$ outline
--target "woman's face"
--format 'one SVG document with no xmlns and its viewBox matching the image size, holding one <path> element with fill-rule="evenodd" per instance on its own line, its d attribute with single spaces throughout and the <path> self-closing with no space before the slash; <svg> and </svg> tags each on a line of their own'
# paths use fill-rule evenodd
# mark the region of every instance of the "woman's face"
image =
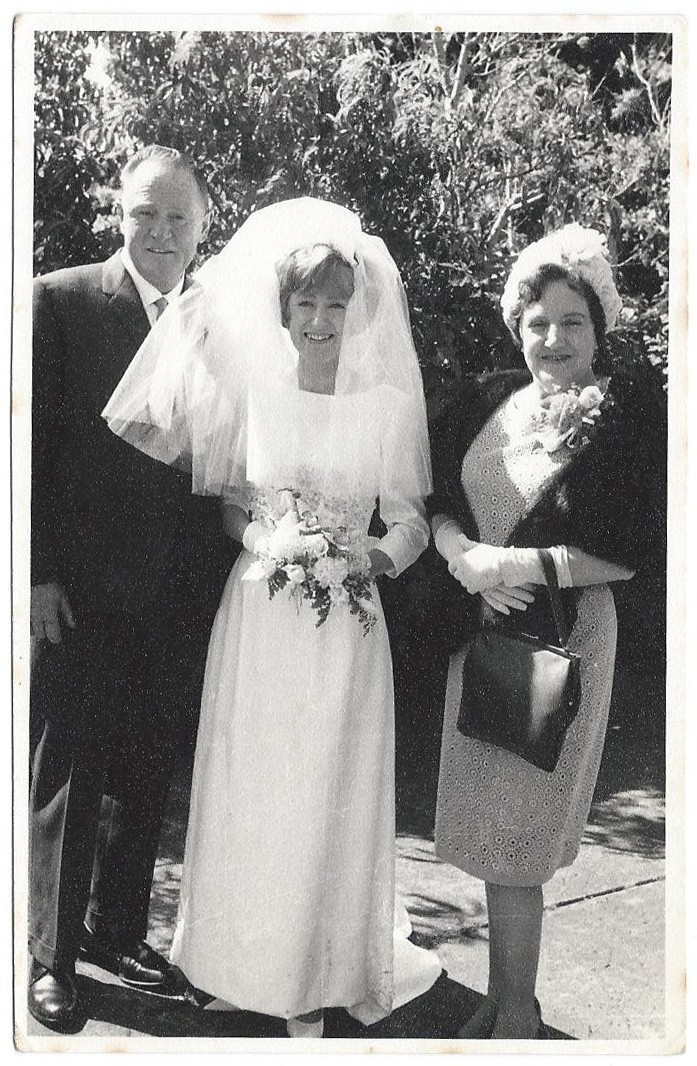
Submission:
<svg viewBox="0 0 697 1066">
<path fill-rule="evenodd" d="M 589 308 L 585 297 L 571 288 L 564 280 L 555 280 L 547 286 L 540 299 L 525 308 L 520 320 L 520 334 L 525 361 L 535 380 L 544 392 L 569 389 L 572 385 L 584 386 L 595 381 L 592 365 L 596 345 L 595 332 Z"/>
<path fill-rule="evenodd" d="M 346 311 L 354 290 L 353 272 L 350 267 L 336 264 L 317 282 L 298 292 L 291 294 L 288 303 L 288 327 L 292 341 L 299 354 L 301 363 L 323 377 L 336 374 L 340 354 Z"/>
</svg>

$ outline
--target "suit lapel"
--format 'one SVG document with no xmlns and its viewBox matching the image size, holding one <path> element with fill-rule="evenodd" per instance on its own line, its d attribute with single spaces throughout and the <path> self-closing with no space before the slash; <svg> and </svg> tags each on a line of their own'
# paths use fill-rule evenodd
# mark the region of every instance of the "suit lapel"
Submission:
<svg viewBox="0 0 697 1066">
<path fill-rule="evenodd" d="M 121 259 L 121 255 L 117 252 L 104 265 L 102 277 L 102 288 L 108 299 L 108 313 L 112 320 L 113 331 L 110 331 L 123 362 L 124 371 L 135 353 L 146 338 L 150 328 L 150 323 L 137 290 Z"/>
<path fill-rule="evenodd" d="M 138 350 L 150 332 L 150 322 L 143 306 L 140 296 L 130 275 L 124 266 L 120 252 L 117 253 L 104 263 L 102 274 L 102 289 L 108 301 L 107 310 L 110 322 L 106 331 L 115 359 L 119 364 L 119 374 L 124 373 Z M 185 275 L 183 291 L 199 286 L 191 276 Z"/>
</svg>

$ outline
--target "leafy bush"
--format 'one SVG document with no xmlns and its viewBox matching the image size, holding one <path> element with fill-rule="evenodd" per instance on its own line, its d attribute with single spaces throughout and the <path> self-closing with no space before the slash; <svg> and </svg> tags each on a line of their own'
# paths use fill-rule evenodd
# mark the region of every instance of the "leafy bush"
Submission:
<svg viewBox="0 0 697 1066">
<path fill-rule="evenodd" d="M 335 199 L 360 212 L 366 228 L 383 236 L 401 269 L 409 295 L 418 349 L 433 406 L 463 372 L 509 365 L 516 356 L 500 318 L 497 300 L 510 262 L 524 244 L 570 219 L 605 229 L 617 259 L 619 285 L 626 298 L 625 320 L 635 356 L 666 365 L 667 336 L 670 38 L 661 35 L 480 33 L 379 35 L 344 33 L 159 32 L 87 34 L 49 31 L 36 34 L 36 272 L 102 257 L 119 245 L 112 190 L 121 166 L 136 147 L 154 140 L 192 153 L 209 177 L 218 219 L 203 256 L 220 248 L 252 209 L 285 197 L 306 194 Z"/>
<path fill-rule="evenodd" d="M 665 405 L 668 328 L 670 37 L 665 35 L 484 33 L 414 34 L 195 32 L 46 32 L 36 33 L 35 264 L 37 273 L 106 257 L 121 243 L 113 203 L 119 170 L 136 147 L 156 141 L 191 153 L 208 176 L 217 216 L 201 258 L 218 250 L 253 209 L 287 197 L 309 195 L 336 200 L 359 212 L 366 228 L 384 238 L 404 277 L 431 415 L 436 416 L 444 398 L 463 374 L 513 365 L 519 357 L 502 322 L 497 301 L 507 272 L 519 249 L 551 228 L 573 220 L 605 230 L 617 265 L 618 285 L 626 301 L 622 328 L 613 339 L 614 357 L 626 367 L 640 366 L 653 378 L 657 406 Z M 651 630 L 636 645 L 662 654 L 663 577 L 661 564 L 648 609 L 644 586 L 632 582 L 624 599 L 635 602 L 629 614 Z"/>
</svg>

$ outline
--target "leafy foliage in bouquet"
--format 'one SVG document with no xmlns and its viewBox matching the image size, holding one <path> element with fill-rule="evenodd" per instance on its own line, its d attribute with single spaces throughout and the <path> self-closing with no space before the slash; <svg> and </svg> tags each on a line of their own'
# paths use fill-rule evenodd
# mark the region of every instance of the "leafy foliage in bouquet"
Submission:
<svg viewBox="0 0 697 1066">
<path fill-rule="evenodd" d="M 374 627 L 377 616 L 369 576 L 369 561 L 365 553 L 356 551 L 349 543 L 345 531 L 340 528 L 328 528 L 319 522 L 318 517 L 307 512 L 299 514 L 296 495 L 286 491 L 293 501 L 284 515 L 271 523 L 270 531 L 256 548 L 257 559 L 246 572 L 244 580 L 266 580 L 270 599 L 285 589 L 298 603 L 305 599 L 317 614 L 316 627 L 322 626 L 333 609 L 346 609 L 358 618 L 366 635 Z"/>
</svg>

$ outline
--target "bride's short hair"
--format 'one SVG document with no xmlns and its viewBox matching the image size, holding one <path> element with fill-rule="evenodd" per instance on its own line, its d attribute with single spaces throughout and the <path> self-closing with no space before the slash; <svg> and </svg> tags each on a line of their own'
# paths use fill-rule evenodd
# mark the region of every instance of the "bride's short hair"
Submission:
<svg viewBox="0 0 697 1066">
<path fill-rule="evenodd" d="M 279 283 L 279 290 L 282 322 L 284 326 L 288 326 L 288 306 L 291 295 L 300 292 L 323 282 L 330 273 L 338 266 L 353 269 L 351 264 L 340 251 L 329 244 L 319 243 L 309 246 L 300 248 L 294 251 L 276 266 Z"/>
</svg>

